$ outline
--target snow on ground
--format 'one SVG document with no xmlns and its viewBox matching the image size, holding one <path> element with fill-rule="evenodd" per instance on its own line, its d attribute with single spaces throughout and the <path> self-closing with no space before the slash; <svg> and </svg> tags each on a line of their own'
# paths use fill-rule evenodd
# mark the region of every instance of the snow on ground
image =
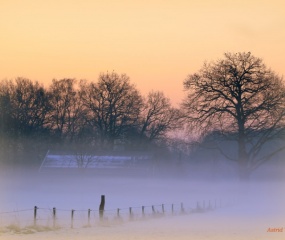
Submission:
<svg viewBox="0 0 285 240">
<path fill-rule="evenodd" d="M 64 173 L 51 175 L 46 173 L 7 172 L 1 173 L 0 186 L 1 199 L 0 204 L 0 239 L 8 240 L 27 239 L 31 240 L 52 239 L 69 239 L 73 240 L 86 239 L 114 240 L 139 239 L 151 239 L 155 240 L 164 239 L 195 239 L 199 240 L 226 239 L 251 240 L 256 239 L 285 239 L 285 190 L 283 182 L 252 182 L 248 184 L 241 184 L 236 181 L 219 181 L 205 182 L 188 179 L 178 179 L 130 177 L 96 177 L 89 175 L 72 175 Z M 212 207 L 216 200 L 217 210 L 202 213 L 180 214 L 181 201 L 187 213 L 195 209 L 198 201 L 200 206 L 208 205 L 210 200 Z M 105 221 L 99 222 L 98 209 L 102 193 L 106 196 L 106 210 Z M 156 211 L 162 212 L 161 204 L 165 204 L 165 215 L 157 215 L 153 218 L 150 206 L 155 205 Z M 37 221 L 37 227 L 33 228 L 33 206 L 39 206 Z M 53 229 L 52 208 L 58 208 L 56 223 L 56 229 Z M 122 221 L 116 221 L 116 208 L 121 208 Z M 88 226 L 87 212 L 88 208 L 93 209 L 90 220 L 91 226 Z M 134 217 L 131 221 L 129 217 L 129 207 L 138 207 L 133 209 Z M 75 209 L 73 229 L 71 227 L 71 209 Z M 145 219 L 142 217 L 141 206 L 147 206 Z M 283 229 L 283 232 L 268 232 L 268 229 Z M 171 215 L 171 204 L 175 204 L 175 214 Z M 20 213 L 19 210 L 27 210 Z"/>
</svg>

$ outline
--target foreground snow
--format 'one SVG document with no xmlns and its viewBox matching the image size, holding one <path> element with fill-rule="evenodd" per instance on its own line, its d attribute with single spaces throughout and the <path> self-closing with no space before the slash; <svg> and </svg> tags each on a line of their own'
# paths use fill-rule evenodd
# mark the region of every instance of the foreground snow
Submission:
<svg viewBox="0 0 285 240">
<path fill-rule="evenodd" d="M 177 239 L 212 240 L 234 239 L 241 240 L 285 239 L 285 190 L 283 182 L 253 182 L 249 184 L 240 184 L 236 182 L 205 182 L 189 180 L 142 178 L 95 178 L 91 176 L 49 175 L 37 175 L 21 173 L 14 175 L 8 174 L 2 177 L 0 185 L 1 198 L 0 207 L 0 213 L 14 211 L 16 213 L 0 214 L 0 239 L 7 240 L 27 239 L 31 240 L 52 239 L 58 240 L 65 239 L 77 240 L 82 239 L 91 240 L 95 239 L 106 240 L 148 239 L 159 240 Z M 141 216 L 141 207 L 134 210 L 135 217 L 132 221 L 128 216 L 128 207 L 149 206 L 162 203 L 167 205 L 165 215 L 160 214 L 154 217 L 148 211 L 145 218 Z M 33 205 L 45 209 L 58 208 L 68 210 L 67 212 L 59 211 L 56 229 L 54 229 L 50 215 L 47 219 L 44 210 L 38 212 L 37 227 L 33 228 Z M 101 194 L 106 194 L 106 209 L 112 210 L 105 217 L 105 221 L 101 222 L 95 212 L 91 217 L 91 226 L 87 225 L 86 209 L 98 210 Z M 225 202 L 231 200 L 232 205 L 223 204 L 215 210 L 202 213 L 189 213 L 196 208 L 197 202 L 202 205 L 204 201 L 211 201 L 212 206 L 216 199 L 221 199 Z M 72 229 L 70 223 L 70 209 L 85 210 L 80 213 L 75 210 L 75 221 Z M 116 208 L 124 208 L 121 221 L 116 221 Z M 191 214 L 179 214 L 179 206 L 183 201 L 186 212 Z M 169 204 L 175 204 L 176 212 L 172 216 Z M 283 228 L 283 232 L 272 232 L 268 229 Z M 32 209 L 26 212 L 18 212 L 22 209 Z M 161 212 L 161 207 L 156 209 Z"/>
<path fill-rule="evenodd" d="M 28 233 L 7 233 L 0 235 L 0 239 L 11 240 L 24 239 L 35 240 L 48 239 L 46 240 L 56 239 L 54 240 L 67 239 L 75 240 L 84 239 L 89 240 L 93 239 L 108 240 L 149 239 L 158 240 L 162 239 L 166 240 L 171 239 L 184 239 L 207 240 L 205 239 L 218 240 L 228 239 L 237 240 L 247 240 L 256 239 L 263 240 L 285 239 L 285 233 L 273 233 L 267 232 L 269 227 L 279 227 L 284 226 L 284 219 L 268 217 L 261 218 L 235 217 L 231 211 L 227 211 L 227 213 L 215 211 L 203 214 L 185 215 L 155 219 L 131 222 L 126 222 L 118 224 L 111 224 L 105 223 L 96 227 L 71 229 L 67 228 L 59 229 L 54 231 L 38 232 L 30 234 Z"/>
</svg>

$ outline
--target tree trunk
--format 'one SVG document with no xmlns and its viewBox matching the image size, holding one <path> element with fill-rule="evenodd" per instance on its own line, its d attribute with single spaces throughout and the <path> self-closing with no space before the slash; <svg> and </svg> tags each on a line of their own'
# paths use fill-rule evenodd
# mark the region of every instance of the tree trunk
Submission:
<svg viewBox="0 0 285 240">
<path fill-rule="evenodd" d="M 249 181 L 250 171 L 248 168 L 248 155 L 246 149 L 246 144 L 245 140 L 244 129 L 243 124 L 239 129 L 238 149 L 238 159 L 239 173 L 239 177 L 241 181 Z"/>
</svg>

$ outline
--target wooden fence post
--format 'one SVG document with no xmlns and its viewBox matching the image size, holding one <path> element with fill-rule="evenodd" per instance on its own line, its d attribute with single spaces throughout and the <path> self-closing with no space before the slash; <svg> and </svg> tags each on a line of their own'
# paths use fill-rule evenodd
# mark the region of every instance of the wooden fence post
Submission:
<svg viewBox="0 0 285 240">
<path fill-rule="evenodd" d="M 174 205 L 173 203 L 171 208 L 172 212 L 172 216 L 174 213 Z"/>
<path fill-rule="evenodd" d="M 162 213 L 164 214 L 165 213 L 164 204 L 162 204 Z"/>
<path fill-rule="evenodd" d="M 91 209 L 88 209 L 88 226 L 90 226 L 90 217 Z"/>
<path fill-rule="evenodd" d="M 76 211 L 72 209 L 71 212 L 71 228 L 73 228 L 74 216 L 74 211 Z"/>
<path fill-rule="evenodd" d="M 130 207 L 129 210 L 129 219 L 132 220 L 133 218 L 132 207 Z"/>
<path fill-rule="evenodd" d="M 99 208 L 99 212 L 100 218 L 102 221 L 104 214 L 105 200 L 105 195 L 101 195 L 101 200 Z"/>
<path fill-rule="evenodd" d="M 57 227 L 56 226 L 56 209 L 54 206 L 53 211 L 53 228 Z"/>
<path fill-rule="evenodd" d="M 184 213 L 184 207 L 182 202 L 181 205 L 181 213 Z"/>
<path fill-rule="evenodd" d="M 155 214 L 155 209 L 153 205 L 152 206 L 152 213 Z"/>
<path fill-rule="evenodd" d="M 145 214 L 145 208 L 146 207 L 142 206 L 142 215 L 144 218 Z"/>
<path fill-rule="evenodd" d="M 38 207 L 36 205 L 34 208 L 34 226 L 36 226 L 37 215 L 37 211 Z"/>
</svg>

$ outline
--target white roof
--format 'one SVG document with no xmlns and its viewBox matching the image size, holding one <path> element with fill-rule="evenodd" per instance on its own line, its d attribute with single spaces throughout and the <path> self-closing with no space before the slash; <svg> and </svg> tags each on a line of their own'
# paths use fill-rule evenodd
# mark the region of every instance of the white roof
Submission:
<svg viewBox="0 0 285 240">
<path fill-rule="evenodd" d="M 127 156 L 121 155 L 123 156 L 101 155 L 69 155 L 51 154 L 47 153 L 41 165 L 40 170 L 44 168 L 88 168 L 103 169 L 126 168 L 133 168 L 138 167 L 139 164 L 142 163 L 142 160 L 148 160 L 150 156 Z"/>
</svg>

